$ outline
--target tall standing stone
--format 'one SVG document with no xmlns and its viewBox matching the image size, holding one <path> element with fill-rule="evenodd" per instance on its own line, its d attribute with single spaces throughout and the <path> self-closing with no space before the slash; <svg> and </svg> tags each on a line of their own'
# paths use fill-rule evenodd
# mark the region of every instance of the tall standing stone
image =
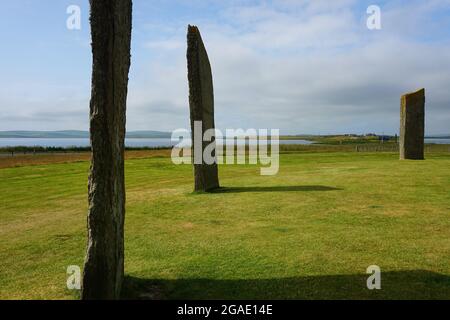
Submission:
<svg viewBox="0 0 450 320">
<path fill-rule="evenodd" d="M 400 134 L 400 159 L 424 160 L 424 139 L 425 117 L 425 89 L 421 89 L 415 92 L 406 94 L 401 97 L 401 111 Z"/>
<path fill-rule="evenodd" d="M 93 62 L 91 99 L 90 106 L 90 136 L 92 148 L 92 157 L 89 182 L 88 242 L 84 268 L 81 299 L 119 299 L 124 273 L 124 229 L 125 207 L 124 162 L 124 147 L 126 106 L 128 79 L 130 64 L 130 53 L 132 10 L 132 0 L 90 0 L 91 10 L 90 20 L 91 24 Z"/>
<path fill-rule="evenodd" d="M 205 159 L 202 156 L 199 162 L 194 159 L 199 159 L 200 155 L 211 142 L 195 139 L 195 133 L 199 134 L 195 127 L 195 122 L 201 121 L 201 128 L 202 133 L 209 129 L 215 129 L 214 116 L 214 102 L 212 73 L 209 59 L 199 31 L 196 26 L 188 26 L 187 43 L 187 57 L 189 88 L 190 117 L 192 137 L 192 154 L 194 161 L 194 167 L 195 191 L 210 191 L 219 187 L 217 160 L 211 164 L 205 163 Z M 215 152 L 212 152 L 213 157 L 216 158 Z M 213 143 L 215 143 L 215 138 L 213 137 Z M 201 146 L 195 143 L 201 143 Z"/>
</svg>

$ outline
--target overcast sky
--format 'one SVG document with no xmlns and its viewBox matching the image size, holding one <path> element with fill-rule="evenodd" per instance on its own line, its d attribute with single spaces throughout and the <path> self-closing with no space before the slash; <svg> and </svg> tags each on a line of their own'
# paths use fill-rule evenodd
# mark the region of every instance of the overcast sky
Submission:
<svg viewBox="0 0 450 320">
<path fill-rule="evenodd" d="M 399 123 L 399 101 L 402 94 L 425 86 L 427 134 L 450 133 L 450 0 L 357 1 L 353 0 L 275 0 L 271 1 L 205 0 L 134 0 L 134 18 L 127 121 L 127 130 L 159 130 L 168 131 L 189 126 L 187 73 L 186 66 L 186 29 L 188 24 L 199 25 L 212 65 L 215 90 L 216 124 L 218 128 L 278 128 L 283 133 L 397 133 Z M 90 37 L 88 20 L 89 8 L 87 0 L 17 0 L 2 2 L 0 18 L 0 130 L 49 130 L 88 129 L 91 62 Z M 381 30 L 368 30 L 366 9 L 371 3 L 381 7 Z M 67 30 L 68 5 L 80 5 L 82 19 L 81 30 Z"/>
</svg>

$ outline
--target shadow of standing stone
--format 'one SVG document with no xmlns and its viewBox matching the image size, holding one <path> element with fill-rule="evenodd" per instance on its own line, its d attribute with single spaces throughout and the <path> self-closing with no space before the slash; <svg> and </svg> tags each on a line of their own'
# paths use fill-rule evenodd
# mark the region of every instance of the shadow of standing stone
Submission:
<svg viewBox="0 0 450 320">
<path fill-rule="evenodd" d="M 424 148 L 425 106 L 425 89 L 420 89 L 418 91 L 406 94 L 401 97 L 401 111 L 400 134 L 400 159 L 424 160 Z"/>
<path fill-rule="evenodd" d="M 212 163 L 206 163 L 203 154 L 207 146 L 211 144 L 215 144 L 215 135 L 213 135 L 211 141 L 204 142 L 202 138 L 206 130 L 215 129 L 214 116 L 214 102 L 212 73 L 209 59 L 199 31 L 196 26 L 188 26 L 187 43 L 187 57 L 189 88 L 190 117 L 192 137 L 192 151 L 194 166 L 195 191 L 210 191 L 219 187 L 217 160 Z M 201 130 L 195 130 L 195 124 L 201 123 Z M 211 153 L 213 159 L 216 159 L 215 147 Z"/>
<path fill-rule="evenodd" d="M 122 299 L 139 300 L 151 299 L 156 300 L 168 299 L 179 300 L 260 300 L 310 299 L 319 300 L 329 299 L 334 300 L 338 299 L 405 300 L 447 300 L 450 296 L 450 276 L 426 270 L 382 271 L 381 290 L 368 290 L 367 285 L 368 274 L 346 274 L 305 276 L 241 279 L 191 278 L 165 279 L 157 279 L 139 278 L 130 276 L 126 277 L 122 294 Z"/>
</svg>

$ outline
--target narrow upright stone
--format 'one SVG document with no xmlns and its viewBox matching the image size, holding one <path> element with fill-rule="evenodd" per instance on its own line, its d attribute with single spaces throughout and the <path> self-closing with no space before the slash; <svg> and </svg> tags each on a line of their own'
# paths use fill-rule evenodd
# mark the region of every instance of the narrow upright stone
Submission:
<svg viewBox="0 0 450 320">
<path fill-rule="evenodd" d="M 219 187 L 217 160 L 210 164 L 206 163 L 203 154 L 205 148 L 212 143 L 202 139 L 204 131 L 215 128 L 214 117 L 214 106 L 213 83 L 211 68 L 207 53 L 205 48 L 199 31 L 196 26 L 188 26 L 187 41 L 187 57 L 189 88 L 190 119 L 192 134 L 192 154 L 194 162 L 194 167 L 195 191 L 210 191 Z M 201 122 L 201 134 L 195 124 Z M 216 159 L 215 151 L 211 153 L 214 159 Z M 215 144 L 215 136 L 211 139 Z"/>
<path fill-rule="evenodd" d="M 128 87 L 128 77 L 130 65 L 130 54 L 132 23 L 132 0 L 90 0 L 90 17 L 92 40 L 93 65 L 92 70 L 92 82 L 90 106 L 90 139 L 92 147 L 92 157 L 88 188 L 89 192 L 88 233 L 87 251 L 85 260 L 81 296 L 82 300 L 119 299 L 124 275 L 124 235 L 125 201 L 124 146 L 126 121 L 126 106 Z"/>
<path fill-rule="evenodd" d="M 401 107 L 400 138 L 400 159 L 424 160 L 424 138 L 425 116 L 425 89 L 421 89 L 415 92 L 406 94 L 401 97 Z"/>
</svg>

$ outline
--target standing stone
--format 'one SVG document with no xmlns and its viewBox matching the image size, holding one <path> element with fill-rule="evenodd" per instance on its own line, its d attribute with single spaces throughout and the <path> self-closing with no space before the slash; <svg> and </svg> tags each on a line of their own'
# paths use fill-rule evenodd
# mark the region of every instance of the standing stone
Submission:
<svg viewBox="0 0 450 320">
<path fill-rule="evenodd" d="M 425 107 L 425 89 L 421 89 L 415 92 L 406 94 L 401 97 L 401 111 L 400 134 L 400 159 L 424 160 L 424 147 Z"/>
<path fill-rule="evenodd" d="M 194 141 L 199 140 L 194 138 L 196 132 L 194 122 L 201 121 L 202 134 L 209 129 L 215 129 L 214 118 L 214 107 L 213 84 L 210 62 L 199 31 L 196 26 L 188 26 L 187 43 L 187 59 L 188 69 L 189 91 L 190 117 L 192 137 L 192 152 L 193 160 L 198 159 L 200 151 L 203 155 L 204 150 L 211 142 L 198 141 L 201 146 L 195 144 Z M 219 187 L 218 170 L 217 161 L 211 164 L 206 163 L 202 156 L 200 161 L 194 161 L 194 167 L 195 191 L 210 191 Z M 216 155 L 213 151 L 212 156 L 217 160 Z M 215 137 L 211 140 L 215 143 Z"/>
<path fill-rule="evenodd" d="M 89 180 L 88 242 L 83 275 L 81 299 L 119 299 L 124 273 L 124 229 L 125 207 L 124 162 L 124 147 L 126 106 L 128 79 L 130 64 L 130 55 L 132 4 L 132 0 L 90 0 L 91 10 L 90 20 L 91 24 L 93 63 L 91 100 L 90 105 L 90 136 L 92 148 L 92 157 Z"/>
</svg>

